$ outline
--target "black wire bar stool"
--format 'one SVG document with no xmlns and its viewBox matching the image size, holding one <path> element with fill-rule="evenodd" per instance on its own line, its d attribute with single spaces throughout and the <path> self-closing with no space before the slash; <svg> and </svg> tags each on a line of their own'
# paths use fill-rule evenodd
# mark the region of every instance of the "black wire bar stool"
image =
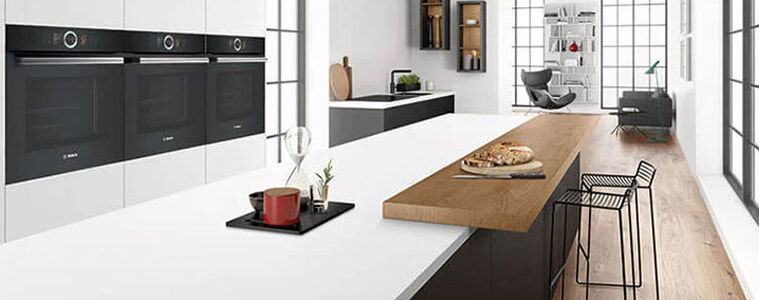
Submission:
<svg viewBox="0 0 759 300">
<path fill-rule="evenodd" d="M 622 284 L 614 283 L 590 282 L 587 275 L 590 271 L 589 262 L 590 258 L 591 230 L 592 221 L 588 222 L 588 235 L 587 248 L 582 246 L 581 239 L 582 229 L 578 233 L 578 244 L 577 259 L 578 261 L 581 253 L 586 261 L 586 277 L 585 281 L 580 280 L 579 271 L 579 263 L 576 266 L 576 282 L 579 284 L 585 284 L 601 286 L 626 287 L 631 287 L 638 288 L 642 286 L 642 268 L 640 226 L 640 213 L 637 189 L 643 189 L 647 190 L 649 195 L 650 221 L 652 237 L 654 271 L 656 290 L 656 299 L 660 299 L 659 290 L 658 265 L 656 239 L 656 232 L 652 186 L 657 170 L 653 165 L 646 161 L 641 160 L 634 175 L 603 174 L 591 173 L 582 174 L 581 181 L 583 190 L 592 191 L 596 188 L 605 188 L 636 189 L 635 196 L 637 244 L 637 272 L 639 276 L 637 280 L 633 280 L 633 284 L 628 284 L 624 280 Z M 591 221 L 592 215 L 592 207 L 588 209 L 588 217 Z M 628 214 L 632 208 L 628 205 Z M 580 211 L 580 220 L 582 220 L 582 211 Z M 635 268 L 635 263 L 633 260 L 633 268 Z"/>
<path fill-rule="evenodd" d="M 553 203 L 551 218 L 551 223 L 549 265 L 548 292 L 550 298 L 555 281 L 561 277 L 562 282 L 561 299 L 564 299 L 566 284 L 565 286 L 566 276 L 564 266 L 559 270 L 559 275 L 555 277 L 551 274 L 553 264 L 554 232 L 554 222 L 556 209 L 558 205 L 565 205 L 562 250 L 562 266 L 565 265 L 566 259 L 567 217 L 568 208 L 571 206 L 577 207 L 580 212 L 583 207 L 616 211 L 618 216 L 618 221 L 620 241 L 620 250 L 622 277 L 622 282 L 626 282 L 626 270 L 625 249 L 624 244 L 625 236 L 623 226 L 624 219 L 622 212 L 625 206 L 629 205 L 633 193 L 635 193 L 637 185 L 633 181 L 633 186 L 627 189 L 624 194 L 619 194 L 589 191 L 590 190 L 569 190 L 564 193 L 561 198 Z M 634 251 L 635 247 L 630 246 L 630 250 L 632 265 L 632 277 L 633 285 L 636 285 L 634 261 Z M 633 241 L 632 216 L 628 208 L 629 237 L 631 242 Z M 585 287 L 585 298 L 589 300 L 589 288 L 590 284 L 584 283 Z M 627 299 L 627 287 L 623 287 L 623 295 L 625 300 Z M 637 294 L 636 289 L 632 288 L 633 299 L 637 299 Z M 590 272 L 586 272 L 586 277 L 585 282 L 587 282 L 589 277 Z M 589 261 L 586 259 L 586 266 L 589 267 Z"/>
</svg>

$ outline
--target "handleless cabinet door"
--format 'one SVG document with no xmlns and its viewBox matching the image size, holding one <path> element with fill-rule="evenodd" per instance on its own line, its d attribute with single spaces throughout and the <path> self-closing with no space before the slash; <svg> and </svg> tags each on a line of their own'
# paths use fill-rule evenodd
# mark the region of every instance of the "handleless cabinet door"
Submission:
<svg viewBox="0 0 759 300">
<path fill-rule="evenodd" d="M 122 29 L 124 25 L 124 0 L 6 0 L 6 22 L 10 24 L 35 25 L 60 26 L 85 27 L 90 27 L 114 29 Z"/>
<path fill-rule="evenodd" d="M 125 26 L 127 30 L 152 31 L 160 31 L 203 34 L 205 30 L 205 10 L 206 0 L 125 0 Z M 208 0 L 211 2 L 217 0 Z"/>
<path fill-rule="evenodd" d="M 207 33 L 215 35 L 235 35 L 251 37 L 265 37 L 266 12 L 266 0 L 209 0 L 207 3 Z"/>
</svg>

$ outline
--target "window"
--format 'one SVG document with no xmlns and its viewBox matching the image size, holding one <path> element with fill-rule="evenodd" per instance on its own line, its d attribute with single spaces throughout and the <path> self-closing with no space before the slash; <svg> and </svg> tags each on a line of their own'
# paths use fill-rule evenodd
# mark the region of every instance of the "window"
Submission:
<svg viewBox="0 0 759 300">
<path fill-rule="evenodd" d="M 602 0 L 602 49 L 601 54 L 602 68 L 601 80 L 602 90 L 601 107 L 607 109 L 616 108 L 618 100 L 622 95 L 623 91 L 653 91 L 658 86 L 667 89 L 667 0 Z M 645 75 L 646 70 L 657 61 L 660 61 L 656 76 Z"/>
<path fill-rule="evenodd" d="M 512 98 L 514 107 L 529 107 L 533 105 L 529 99 L 521 81 L 521 70 L 532 71 L 540 70 L 544 68 L 544 0 L 515 0 L 512 8 L 514 13 L 514 23 L 512 27 L 514 31 L 514 36 L 513 47 L 515 54 L 514 64 L 512 65 L 514 72 L 514 94 Z"/>
<path fill-rule="evenodd" d="M 759 115 L 759 106 L 755 103 L 759 98 L 759 5 L 752 0 L 724 0 L 725 32 L 724 42 L 726 50 L 724 60 L 724 127 L 723 131 L 724 137 L 723 150 L 724 164 L 723 171 L 728 181 L 751 213 L 755 220 L 759 223 L 759 196 L 759 141 L 759 123 L 756 119 Z"/>
<path fill-rule="evenodd" d="M 304 30 L 305 22 L 305 0 L 267 0 L 267 18 L 266 55 L 268 59 L 266 66 L 266 100 L 265 123 L 267 142 L 267 165 L 275 164 L 282 161 L 283 151 L 287 151 L 283 147 L 283 135 L 290 127 L 301 126 L 305 123 L 305 79 L 304 69 L 305 63 L 305 34 Z"/>
</svg>

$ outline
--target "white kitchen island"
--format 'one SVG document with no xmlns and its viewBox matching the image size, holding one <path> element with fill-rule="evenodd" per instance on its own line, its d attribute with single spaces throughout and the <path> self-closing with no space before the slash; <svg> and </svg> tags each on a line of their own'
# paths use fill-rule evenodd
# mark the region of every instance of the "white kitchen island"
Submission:
<svg viewBox="0 0 759 300">
<path fill-rule="evenodd" d="M 449 114 L 309 155 L 304 168 L 312 173 L 322 168 L 333 157 L 335 178 L 329 194 L 334 200 L 357 203 L 354 209 L 302 236 L 228 228 L 224 223 L 250 211 L 247 193 L 283 185 L 292 164 L 287 163 L 249 173 L 100 216 L 5 244 L 0 245 L 0 299 L 398 299 L 410 299 L 472 233 L 474 228 L 382 219 L 382 202 L 482 145 L 527 121 L 528 117 Z"/>
</svg>

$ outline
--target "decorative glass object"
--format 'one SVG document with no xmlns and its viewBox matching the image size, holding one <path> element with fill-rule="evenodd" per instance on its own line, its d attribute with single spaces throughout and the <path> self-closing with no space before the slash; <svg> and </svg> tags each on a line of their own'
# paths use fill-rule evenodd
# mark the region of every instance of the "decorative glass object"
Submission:
<svg viewBox="0 0 759 300">
<path fill-rule="evenodd" d="M 286 186 L 296 188 L 300 190 L 301 198 L 309 197 L 309 190 L 310 182 L 306 173 L 302 170 L 301 166 L 310 148 L 311 140 L 311 132 L 305 127 L 294 127 L 286 131 L 284 139 L 285 145 L 290 156 L 294 160 L 295 166 L 288 177 L 286 182 Z"/>
</svg>

